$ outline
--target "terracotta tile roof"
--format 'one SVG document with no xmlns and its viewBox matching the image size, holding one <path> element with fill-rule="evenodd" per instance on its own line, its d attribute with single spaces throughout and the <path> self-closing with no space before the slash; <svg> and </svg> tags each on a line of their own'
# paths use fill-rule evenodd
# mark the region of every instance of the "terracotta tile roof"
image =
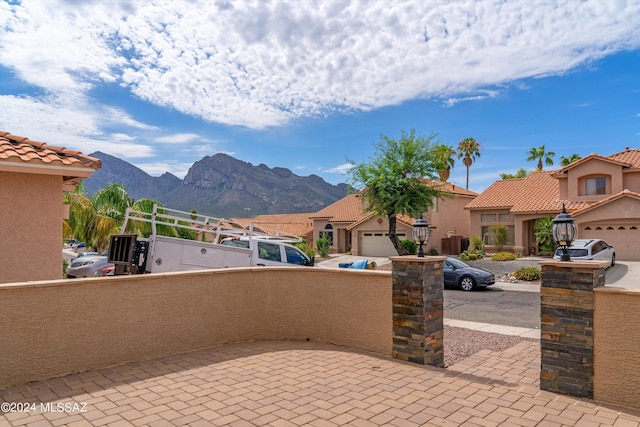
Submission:
<svg viewBox="0 0 640 427">
<path fill-rule="evenodd" d="M 276 231 L 283 233 L 290 234 L 303 237 L 309 234 L 313 231 L 313 223 L 310 217 L 312 213 L 299 213 L 295 214 L 284 214 L 260 215 L 254 218 L 231 218 L 233 222 L 243 225 L 243 228 L 248 228 L 250 224 L 254 224 L 254 228 L 271 234 Z"/>
<path fill-rule="evenodd" d="M 640 149 L 628 148 L 628 147 L 623 151 L 610 155 L 609 158 L 613 160 L 621 162 L 626 163 L 634 167 L 640 167 Z"/>
<path fill-rule="evenodd" d="M 623 197 L 632 197 L 640 200 L 640 193 L 632 191 L 625 189 L 623 191 L 593 203 L 585 207 L 579 209 L 572 213 L 573 216 L 577 216 L 593 209 L 599 207 Z"/>
<path fill-rule="evenodd" d="M 331 222 L 346 222 L 348 223 L 357 222 L 371 214 L 364 211 L 364 204 L 360 193 L 357 194 L 350 194 L 314 214 L 309 217 L 312 219 L 327 219 Z"/>
<path fill-rule="evenodd" d="M 30 140 L 27 138 L 0 131 L 0 161 L 13 162 L 17 164 L 21 164 L 61 166 L 72 168 L 76 167 L 96 170 L 101 167 L 101 160 L 84 155 L 81 152 L 67 149 L 63 147 L 51 145 L 41 142 Z"/>
<path fill-rule="evenodd" d="M 501 180 L 495 182 L 465 207 L 469 209 L 508 209 L 513 213 L 558 212 L 561 208 L 564 202 L 568 211 L 574 211 L 590 204 L 586 202 L 563 201 L 559 199 L 559 182 L 553 176 L 558 171 L 536 171 L 531 173 L 525 178 Z"/>
<path fill-rule="evenodd" d="M 430 181 L 433 186 L 439 190 L 456 195 L 465 196 L 470 196 L 474 197 L 478 195 L 478 193 L 472 191 L 456 185 L 439 181 Z"/>
</svg>

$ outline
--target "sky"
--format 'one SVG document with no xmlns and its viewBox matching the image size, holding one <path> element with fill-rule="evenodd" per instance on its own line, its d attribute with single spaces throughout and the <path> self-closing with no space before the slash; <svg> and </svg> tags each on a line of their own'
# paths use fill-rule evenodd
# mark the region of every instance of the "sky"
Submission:
<svg viewBox="0 0 640 427">
<path fill-rule="evenodd" d="M 543 145 L 555 153 L 553 169 L 559 165 L 561 156 L 616 153 L 628 147 L 640 148 L 640 3 L 636 0 L 498 0 L 335 1 L 313 0 L 280 1 L 120 0 L 0 0 L 0 130 L 88 154 L 97 151 L 114 155 L 157 177 L 167 171 L 183 179 L 192 163 L 222 152 L 251 164 L 290 168 L 298 176 L 318 175 L 333 184 L 348 181 L 349 160 L 359 163 L 371 160 L 382 135 L 395 139 L 412 130 L 455 148 L 460 140 L 471 136 L 481 143 L 480 156 L 470 168 L 469 189 L 480 193 L 504 173 L 535 169 L 537 162 L 527 161 L 527 150 Z M 458 158 L 448 181 L 465 187 L 467 170 Z"/>
</svg>

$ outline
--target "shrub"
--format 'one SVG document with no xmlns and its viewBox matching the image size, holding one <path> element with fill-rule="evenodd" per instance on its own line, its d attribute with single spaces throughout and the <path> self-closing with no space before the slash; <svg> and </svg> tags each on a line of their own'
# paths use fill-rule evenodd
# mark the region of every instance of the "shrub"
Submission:
<svg viewBox="0 0 640 427">
<path fill-rule="evenodd" d="M 330 240 L 327 238 L 323 236 L 316 240 L 316 247 L 318 251 L 319 256 L 324 258 L 328 256 L 329 252 L 330 244 Z"/>
<path fill-rule="evenodd" d="M 401 245 L 407 250 L 410 255 L 416 255 L 417 253 L 417 244 L 412 240 L 411 240 L 406 239 L 401 241 Z"/>
<path fill-rule="evenodd" d="M 293 244 L 301 250 L 310 258 L 315 256 L 316 252 L 314 248 L 305 241 L 300 242 Z"/>
<path fill-rule="evenodd" d="M 470 249 L 463 251 L 459 256 L 460 259 L 464 261 L 469 260 L 474 260 L 481 259 L 483 258 L 483 254 L 482 250 L 473 250 Z"/>
<path fill-rule="evenodd" d="M 491 235 L 494 244 L 498 250 L 498 251 L 502 251 L 503 246 L 507 243 L 508 239 L 508 228 L 503 225 L 493 225 L 489 227 L 489 231 Z"/>
<path fill-rule="evenodd" d="M 432 256 L 438 256 L 439 254 L 438 249 L 434 247 L 432 247 L 428 250 L 427 255 Z"/>
<path fill-rule="evenodd" d="M 472 252 L 476 252 L 477 251 L 483 252 L 484 246 L 483 242 L 481 237 L 475 236 L 471 236 L 470 238 L 470 242 L 468 250 Z"/>
<path fill-rule="evenodd" d="M 510 252 L 506 252 L 502 251 L 504 252 L 499 252 L 495 254 L 491 257 L 492 261 L 505 261 L 514 260 L 516 259 L 516 255 Z"/>
<path fill-rule="evenodd" d="M 512 274 L 516 279 L 521 280 L 528 281 L 539 280 L 541 276 L 541 270 L 535 267 L 520 267 Z"/>
</svg>

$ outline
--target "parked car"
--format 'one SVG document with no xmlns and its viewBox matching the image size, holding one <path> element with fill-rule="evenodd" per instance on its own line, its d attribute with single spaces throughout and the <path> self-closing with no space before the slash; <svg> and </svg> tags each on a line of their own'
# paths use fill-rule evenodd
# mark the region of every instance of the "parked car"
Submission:
<svg viewBox="0 0 640 427">
<path fill-rule="evenodd" d="M 615 248 L 601 239 L 576 239 L 568 249 L 571 260 L 599 260 L 608 261 L 610 267 L 615 265 Z M 560 259 L 561 249 L 558 248 L 553 258 L 556 259 Z"/>
<path fill-rule="evenodd" d="M 90 255 L 88 256 L 76 257 L 66 269 L 67 278 L 93 277 L 98 269 L 99 268 L 109 264 L 106 256 L 94 255 Z"/>
<path fill-rule="evenodd" d="M 101 255 L 97 252 L 91 252 L 87 251 L 89 252 L 80 252 L 76 257 L 76 258 L 80 257 L 91 256 L 96 256 Z"/>
<path fill-rule="evenodd" d="M 448 257 L 444 262 L 443 271 L 444 269 L 444 283 L 445 287 L 456 287 L 466 291 L 470 291 L 477 288 L 489 286 L 495 284 L 495 275 L 491 271 L 481 268 L 473 267 L 456 258 Z"/>
</svg>

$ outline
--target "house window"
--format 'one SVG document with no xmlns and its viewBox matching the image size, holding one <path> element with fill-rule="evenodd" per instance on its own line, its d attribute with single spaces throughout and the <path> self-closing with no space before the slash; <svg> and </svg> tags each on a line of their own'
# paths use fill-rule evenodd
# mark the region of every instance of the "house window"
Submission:
<svg viewBox="0 0 640 427">
<path fill-rule="evenodd" d="M 598 177 L 586 178 L 585 181 L 586 188 L 585 189 L 585 195 L 589 196 L 600 195 L 606 194 L 606 177 L 602 176 Z"/>
<path fill-rule="evenodd" d="M 489 226 L 481 226 L 481 230 L 484 242 L 487 245 L 494 245 L 493 234 Z M 513 246 L 515 239 L 515 227 L 512 225 L 507 225 L 507 239 L 506 246 Z"/>
<path fill-rule="evenodd" d="M 321 236 L 319 237 L 324 237 L 328 239 L 330 241 L 330 245 L 333 245 L 333 227 L 331 224 L 327 224 L 325 227 L 324 231 L 320 233 Z"/>
<path fill-rule="evenodd" d="M 496 222 L 496 214 L 482 214 L 481 217 L 481 222 Z"/>
<path fill-rule="evenodd" d="M 514 222 L 514 215 L 509 213 L 502 213 L 498 215 L 498 218 L 499 222 Z"/>
</svg>

